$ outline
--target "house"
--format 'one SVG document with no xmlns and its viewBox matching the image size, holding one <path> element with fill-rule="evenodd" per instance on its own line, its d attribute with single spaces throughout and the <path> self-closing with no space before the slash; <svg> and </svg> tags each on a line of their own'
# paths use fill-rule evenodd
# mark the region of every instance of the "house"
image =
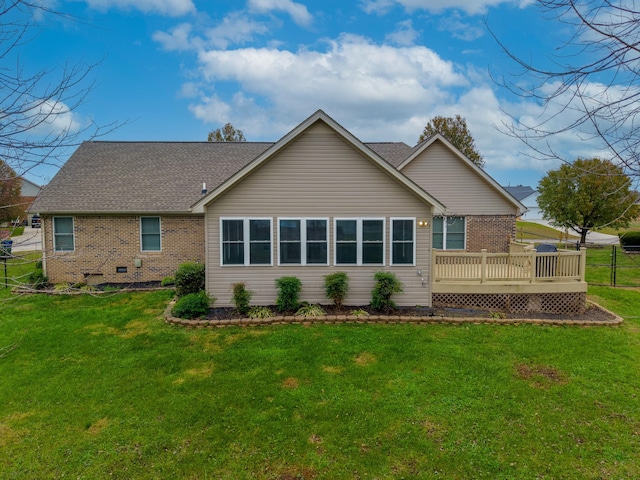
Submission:
<svg viewBox="0 0 640 480">
<path fill-rule="evenodd" d="M 206 263 L 207 289 L 219 306 L 232 306 L 230 284 L 243 281 L 254 294 L 252 304 L 273 305 L 276 295 L 275 278 L 292 275 L 303 281 L 302 300 L 326 303 L 323 286 L 324 276 L 335 271 L 346 271 L 351 279 L 347 305 L 369 304 L 375 271 L 393 271 L 404 284 L 404 292 L 395 298 L 397 305 L 431 305 L 431 272 L 432 250 L 471 252 L 507 252 L 515 233 L 515 219 L 526 209 L 522 204 L 438 134 L 413 147 L 401 143 L 364 143 L 322 111 L 317 111 L 275 143 L 249 142 L 83 142 L 34 203 L 31 211 L 40 213 L 43 223 L 44 267 L 51 282 L 121 283 L 157 281 L 174 273 L 178 265 L 188 260 Z"/>
<path fill-rule="evenodd" d="M 31 206 L 41 191 L 42 187 L 31 181 L 21 176 L 21 192 L 20 203 L 23 207 L 25 212 L 30 210 Z M 27 224 L 30 225 L 31 223 L 31 215 L 27 215 Z"/>
<path fill-rule="evenodd" d="M 539 193 L 538 191 L 529 186 L 518 185 L 516 186 L 506 186 L 504 187 L 510 194 L 524 205 L 528 210 L 521 216 L 521 220 L 540 220 L 543 218 L 542 213 L 538 205 L 537 200 Z"/>
</svg>

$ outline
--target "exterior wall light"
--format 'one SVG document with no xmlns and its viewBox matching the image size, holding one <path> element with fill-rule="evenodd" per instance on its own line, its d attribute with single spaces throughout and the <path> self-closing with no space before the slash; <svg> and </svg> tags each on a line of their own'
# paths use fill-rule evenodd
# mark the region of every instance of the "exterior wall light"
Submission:
<svg viewBox="0 0 640 480">
<path fill-rule="evenodd" d="M 426 220 L 418 220 L 417 225 L 420 227 L 427 227 L 429 226 L 429 222 Z"/>
</svg>

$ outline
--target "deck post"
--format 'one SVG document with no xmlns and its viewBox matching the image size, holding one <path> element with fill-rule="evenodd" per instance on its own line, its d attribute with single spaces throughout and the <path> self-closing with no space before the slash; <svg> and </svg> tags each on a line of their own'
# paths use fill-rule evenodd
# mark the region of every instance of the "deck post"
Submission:
<svg viewBox="0 0 640 480">
<path fill-rule="evenodd" d="M 531 267 L 530 278 L 530 283 L 535 283 L 536 275 L 536 250 L 532 249 L 530 253 L 530 263 Z"/>
<path fill-rule="evenodd" d="M 583 246 L 581 247 L 580 248 L 581 255 L 580 262 L 580 278 L 583 283 L 585 281 L 586 259 L 586 252 L 587 248 Z"/>
<path fill-rule="evenodd" d="M 481 249 L 481 283 L 485 283 L 486 282 L 487 272 L 487 250 L 485 249 Z"/>
</svg>

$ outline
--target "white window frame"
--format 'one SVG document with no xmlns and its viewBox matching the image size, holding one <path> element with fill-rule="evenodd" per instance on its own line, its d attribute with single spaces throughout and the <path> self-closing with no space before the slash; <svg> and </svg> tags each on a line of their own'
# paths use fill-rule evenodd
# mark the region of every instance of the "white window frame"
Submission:
<svg viewBox="0 0 640 480">
<path fill-rule="evenodd" d="M 140 216 L 139 222 L 140 238 L 140 248 L 141 252 L 162 252 L 162 220 L 160 216 Z M 154 249 L 150 250 L 144 249 L 143 244 L 143 235 L 142 224 L 143 218 L 157 218 L 158 220 L 159 233 L 158 233 L 160 241 L 159 249 Z M 144 233 L 144 235 L 155 235 L 157 234 Z"/>
<path fill-rule="evenodd" d="M 72 216 L 55 216 L 52 218 L 53 234 L 53 244 L 55 252 L 75 252 L 75 218 Z M 69 235 L 65 233 L 65 234 L 56 233 L 56 220 L 61 218 L 71 218 L 72 223 L 71 238 L 72 247 L 70 250 L 64 249 L 59 249 L 57 244 L 59 235 Z"/>
<path fill-rule="evenodd" d="M 334 217 L 333 226 L 334 233 L 333 238 L 334 255 L 333 262 L 334 266 L 386 266 L 386 246 L 387 242 L 386 217 Z M 362 229 L 363 221 L 382 221 L 382 263 L 363 263 L 363 227 Z M 356 263 L 337 263 L 337 245 L 338 241 L 337 236 L 338 231 L 337 226 L 337 221 L 356 221 Z"/>
<path fill-rule="evenodd" d="M 273 266 L 273 217 L 220 217 L 219 224 L 219 238 L 220 256 L 219 260 L 220 266 L 228 268 L 231 267 L 250 266 L 255 267 L 266 267 Z M 243 248 L 244 264 L 223 264 L 223 221 L 243 221 Z M 263 221 L 269 221 L 269 241 L 270 245 L 269 254 L 269 263 L 254 264 L 250 263 L 250 222 L 258 220 Z"/>
<path fill-rule="evenodd" d="M 466 251 L 467 233 L 467 217 L 462 215 L 451 215 L 447 216 L 434 216 L 433 219 L 442 218 L 443 224 L 443 233 L 442 231 L 443 239 L 443 244 L 441 249 L 444 250 L 462 251 Z M 464 237 L 463 248 L 447 248 L 447 218 L 459 218 L 463 219 L 464 225 L 464 231 L 463 233 Z"/>
<path fill-rule="evenodd" d="M 329 218 L 319 217 L 277 217 L 278 239 L 278 266 L 328 266 L 330 252 L 329 247 L 330 243 L 329 226 Z M 281 260 L 282 256 L 280 247 L 282 240 L 280 225 L 281 220 L 292 220 L 300 222 L 300 229 L 301 263 L 282 263 Z M 307 263 L 307 228 L 306 221 L 319 221 L 324 221 L 326 226 L 326 234 L 327 258 L 325 263 Z M 312 243 L 319 243 L 321 242 L 312 241 Z"/>
<path fill-rule="evenodd" d="M 389 254 L 390 258 L 390 266 L 416 266 L 416 246 L 417 242 L 416 235 L 416 217 L 390 217 L 390 229 L 389 233 L 390 237 L 390 250 Z M 393 250 L 394 244 L 400 242 L 394 242 L 393 237 L 394 221 L 411 221 L 413 226 L 412 239 L 412 246 L 413 250 L 412 255 L 413 263 L 393 263 Z"/>
</svg>

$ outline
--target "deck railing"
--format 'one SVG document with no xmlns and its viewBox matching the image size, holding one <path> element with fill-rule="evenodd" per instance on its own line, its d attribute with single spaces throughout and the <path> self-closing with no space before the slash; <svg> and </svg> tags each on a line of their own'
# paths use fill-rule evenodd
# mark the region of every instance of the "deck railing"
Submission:
<svg viewBox="0 0 640 480">
<path fill-rule="evenodd" d="M 584 274 L 586 262 L 586 248 L 579 251 L 560 250 L 552 253 L 538 253 L 531 247 L 513 244 L 509 253 L 488 253 L 485 249 L 478 253 L 457 252 L 433 250 L 433 282 L 476 282 L 480 283 L 499 282 L 529 283 L 544 282 L 584 282 Z"/>
</svg>

